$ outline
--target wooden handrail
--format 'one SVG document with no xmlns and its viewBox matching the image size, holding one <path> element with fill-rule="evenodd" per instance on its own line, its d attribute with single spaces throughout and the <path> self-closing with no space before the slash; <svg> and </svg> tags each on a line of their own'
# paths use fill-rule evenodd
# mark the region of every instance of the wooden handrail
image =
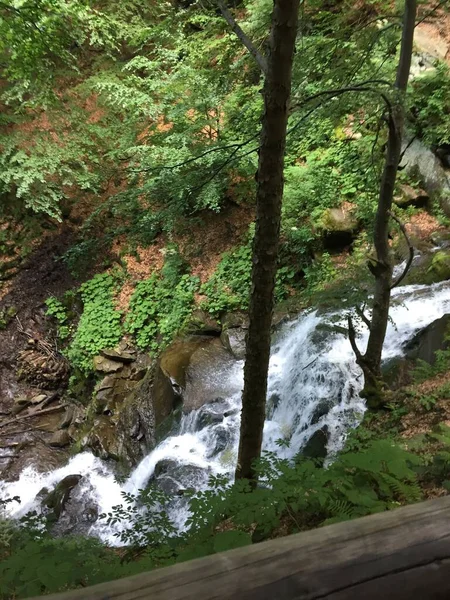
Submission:
<svg viewBox="0 0 450 600">
<path fill-rule="evenodd" d="M 450 496 L 398 509 L 222 553 L 123 579 L 97 585 L 92 587 L 43 597 L 47 600 L 301 600 L 427 600 L 450 599 Z"/>
</svg>

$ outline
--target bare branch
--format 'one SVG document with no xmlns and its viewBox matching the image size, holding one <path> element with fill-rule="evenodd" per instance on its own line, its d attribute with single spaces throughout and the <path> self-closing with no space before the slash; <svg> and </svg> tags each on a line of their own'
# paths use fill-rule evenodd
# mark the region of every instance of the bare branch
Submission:
<svg viewBox="0 0 450 600">
<path fill-rule="evenodd" d="M 223 0 L 217 0 L 217 3 L 222 14 L 232 30 L 256 61 L 264 75 L 267 73 L 267 60 L 259 51 L 253 43 L 243 31 L 230 12 Z"/>
<path fill-rule="evenodd" d="M 396 215 L 389 211 L 390 217 L 398 224 L 401 231 L 408 245 L 409 251 L 409 256 L 405 268 L 402 273 L 398 278 L 391 286 L 391 290 L 399 285 L 401 281 L 405 278 L 410 268 L 414 258 L 414 248 L 411 243 L 408 236 L 404 225 Z"/>
<path fill-rule="evenodd" d="M 362 356 L 356 342 L 356 334 L 351 315 L 349 314 L 347 319 L 348 321 L 348 335 L 351 346 L 358 362 L 362 361 Z"/>
<path fill-rule="evenodd" d="M 368 328 L 370 331 L 371 324 L 370 319 L 365 315 L 364 310 L 364 305 L 362 308 L 358 306 L 356 307 L 355 308 L 356 312 L 358 315 Z"/>
</svg>

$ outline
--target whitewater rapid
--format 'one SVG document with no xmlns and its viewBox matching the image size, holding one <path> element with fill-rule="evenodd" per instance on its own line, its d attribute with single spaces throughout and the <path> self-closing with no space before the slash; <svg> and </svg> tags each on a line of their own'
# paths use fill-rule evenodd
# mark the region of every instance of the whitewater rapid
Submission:
<svg viewBox="0 0 450 600">
<path fill-rule="evenodd" d="M 359 423 L 366 409 L 359 395 L 363 381 L 347 337 L 332 330 L 330 324 L 345 326 L 345 314 L 311 311 L 284 325 L 273 340 L 268 383 L 268 415 L 264 430 L 263 448 L 286 458 L 293 457 L 317 429 L 327 426 L 329 435 L 328 451 L 332 453 L 341 448 L 348 431 Z M 189 487 L 204 489 L 211 474 L 227 474 L 231 477 L 234 471 L 238 445 L 241 391 L 243 386 L 243 361 L 234 364 L 226 374 L 221 374 L 223 386 L 228 391 L 225 398 L 182 417 L 179 433 L 164 440 L 138 464 L 126 481 L 118 483 L 111 465 L 88 452 L 75 455 L 65 466 L 50 473 L 38 473 L 31 467 L 25 468 L 17 482 L 0 483 L 0 499 L 20 497 L 21 503 L 7 504 L 10 516 L 18 517 L 37 507 L 36 495 L 44 487 L 51 489 L 67 475 L 78 474 L 83 475 L 75 494 L 88 496 L 98 507 L 99 512 L 109 513 L 113 506 L 123 503 L 122 492 L 136 493 L 147 485 L 160 461 L 171 461 L 191 471 Z M 384 361 L 402 355 L 405 343 L 418 331 L 450 311 L 450 284 L 445 282 L 432 286 L 404 286 L 394 291 L 383 356 Z M 90 532 L 111 543 L 115 543 L 113 530 L 100 520 L 92 525 Z M 175 501 L 172 519 L 181 528 L 187 515 L 182 503 Z M 367 341 L 367 332 L 361 331 L 357 342 L 363 352 Z M 213 417 L 206 426 L 200 424 L 205 412 Z M 281 446 L 276 442 L 281 439 L 287 442 Z"/>
</svg>

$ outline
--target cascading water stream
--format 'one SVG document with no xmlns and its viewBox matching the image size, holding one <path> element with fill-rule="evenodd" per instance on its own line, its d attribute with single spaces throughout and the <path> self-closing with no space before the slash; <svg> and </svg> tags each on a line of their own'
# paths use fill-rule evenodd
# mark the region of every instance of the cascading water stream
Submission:
<svg viewBox="0 0 450 600">
<path fill-rule="evenodd" d="M 327 427 L 329 437 L 328 450 L 331 454 L 341 447 L 347 431 L 358 424 L 365 410 L 364 403 L 359 396 L 363 381 L 348 340 L 344 335 L 331 331 L 330 321 L 344 326 L 344 315 L 337 313 L 320 314 L 316 311 L 303 314 L 283 327 L 274 340 L 269 369 L 268 413 L 264 433 L 264 448 L 287 458 L 295 455 L 317 429 Z M 109 512 L 113 506 L 122 503 L 122 492 L 135 493 L 147 485 L 161 461 L 171 466 L 171 472 L 162 475 L 167 485 L 205 489 L 210 474 L 232 474 L 235 468 L 239 431 L 240 397 L 243 383 L 242 362 L 236 362 L 227 373 L 220 372 L 222 390 L 227 390 L 223 398 L 183 416 L 178 434 L 167 438 L 142 460 L 124 483 L 117 483 L 111 466 L 87 452 L 76 455 L 64 467 L 47 474 L 39 474 L 31 467 L 24 470 L 18 481 L 0 484 L 0 498 L 21 497 L 21 504 L 11 503 L 7 507 L 11 515 L 20 516 L 39 505 L 35 496 L 44 487 L 51 489 L 67 475 L 78 474 L 83 476 L 76 489 L 76 496 L 84 497 L 97 506 L 99 512 Z M 405 343 L 419 330 L 450 311 L 450 285 L 445 282 L 431 286 L 407 286 L 395 290 L 390 314 L 393 322 L 389 324 L 383 354 L 384 360 L 400 356 Z M 172 518 L 181 528 L 187 516 L 182 499 L 175 497 L 172 509 Z M 91 525 L 90 532 L 109 542 L 114 542 L 112 529 L 99 521 Z M 363 332 L 357 341 L 363 351 L 367 334 Z M 280 438 L 290 441 L 288 445 L 279 446 L 277 442 Z M 211 372 L 211 378 L 217 377 L 217 373 Z"/>
</svg>

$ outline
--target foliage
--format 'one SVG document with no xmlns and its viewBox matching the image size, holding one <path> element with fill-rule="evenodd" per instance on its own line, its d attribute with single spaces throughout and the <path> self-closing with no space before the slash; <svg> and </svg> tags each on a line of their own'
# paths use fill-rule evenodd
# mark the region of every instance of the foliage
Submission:
<svg viewBox="0 0 450 600">
<path fill-rule="evenodd" d="M 254 491 L 243 479 L 231 485 L 227 475 L 211 476 L 208 489 L 185 494 L 189 516 L 184 531 L 177 531 L 168 511 L 174 500 L 150 485 L 137 496 L 123 493 L 123 503 L 102 517 L 107 525 L 115 529 L 117 538 L 128 545 L 130 562 L 119 558 L 119 554 L 93 539 L 72 538 L 54 538 L 49 531 L 36 526 L 31 515 L 1 549 L 3 559 L 0 565 L 0 598 L 20 597 L 93 584 L 252 543 L 273 534 L 281 524 L 293 532 L 395 508 L 402 504 L 419 500 L 422 494 L 417 477 L 435 477 L 445 483 L 450 461 L 450 429 L 441 426 L 425 440 L 410 445 L 410 450 L 405 450 L 404 443 L 385 437 L 380 439 L 375 431 L 362 426 L 352 432 L 343 451 L 325 468 L 317 462 L 298 457 L 293 461 L 278 458 L 273 453 L 266 453 L 259 462 L 260 484 Z M 439 450 L 431 456 L 425 449 L 430 442 L 439 445 Z M 136 555 L 131 549 L 136 546 L 142 548 Z"/>
<path fill-rule="evenodd" d="M 169 248 L 166 254 L 165 264 L 160 274 L 154 274 L 148 279 L 138 283 L 130 301 L 129 310 L 125 322 L 125 330 L 134 335 L 138 346 L 142 349 L 149 349 L 156 351 L 171 341 L 176 332 L 182 328 L 191 312 L 194 305 L 195 294 L 199 287 L 198 278 L 184 273 L 185 265 L 175 248 Z"/>
<path fill-rule="evenodd" d="M 63 340 L 70 336 L 70 332 L 68 312 L 66 307 L 61 301 L 54 297 L 49 297 L 45 303 L 47 308 L 46 313 L 49 316 L 53 317 L 56 321 L 58 325 L 58 337 Z"/>
<path fill-rule="evenodd" d="M 207 297 L 202 304 L 203 308 L 215 316 L 219 316 L 225 312 L 240 309 L 248 309 L 250 295 L 252 244 L 255 226 L 251 225 L 248 240 L 246 244 L 238 247 L 232 251 L 224 253 L 215 271 L 210 278 L 201 288 L 201 293 Z M 288 295 L 288 287 L 295 275 L 296 269 L 287 264 L 281 264 L 278 269 L 275 290 L 275 299 L 277 303 L 282 300 Z"/>
<path fill-rule="evenodd" d="M 100 350 L 116 345 L 120 340 L 122 334 L 121 313 L 114 307 L 113 296 L 116 285 L 114 278 L 111 274 L 104 273 L 96 276 L 80 286 L 79 291 L 83 305 L 83 310 L 75 332 L 66 351 L 66 355 L 72 364 L 86 375 L 92 370 L 92 359 Z M 55 308 L 58 315 L 62 315 L 62 308 Z"/>
<path fill-rule="evenodd" d="M 238 481 L 230 486 L 228 476 L 214 476 L 210 478 L 209 489 L 192 494 L 189 501 L 189 515 L 186 531 L 175 540 L 171 535 L 164 541 L 164 536 L 157 536 L 155 530 L 154 509 L 163 498 L 158 490 L 150 488 L 137 498 L 124 496 L 128 509 L 117 505 L 108 516 L 108 523 L 121 523 L 123 528 L 133 519 L 128 516 L 132 506 L 144 507 L 147 518 L 140 516 L 137 528 L 132 524 L 127 531 L 121 530 L 116 534 L 120 539 L 140 543 L 159 539 L 163 547 L 151 549 L 157 559 L 161 560 L 160 552 L 167 553 L 167 544 L 171 547 L 170 560 L 185 560 L 213 552 L 217 544 L 218 525 L 225 520 L 231 522 L 235 536 L 230 536 L 231 548 L 238 539 L 250 543 L 249 531 L 255 529 L 267 535 L 279 525 L 282 517 L 287 516 L 293 531 L 390 509 L 402 503 L 416 501 L 421 497 L 415 470 L 423 462 L 420 457 L 407 451 L 390 439 L 377 439 L 359 434 L 349 440 L 349 449 L 341 454 L 326 468 L 313 461 L 299 457 L 294 463 L 281 459 L 270 453 L 264 455 L 258 467 L 261 485 L 252 492 L 247 481 Z M 165 531 L 171 531 L 164 509 L 160 517 Z"/>
<path fill-rule="evenodd" d="M 448 66 L 444 63 L 439 63 L 434 70 L 416 79 L 412 84 L 412 92 L 410 100 L 411 111 L 414 116 L 414 125 L 416 130 L 426 143 L 434 147 L 450 143 L 450 74 Z"/>
</svg>

